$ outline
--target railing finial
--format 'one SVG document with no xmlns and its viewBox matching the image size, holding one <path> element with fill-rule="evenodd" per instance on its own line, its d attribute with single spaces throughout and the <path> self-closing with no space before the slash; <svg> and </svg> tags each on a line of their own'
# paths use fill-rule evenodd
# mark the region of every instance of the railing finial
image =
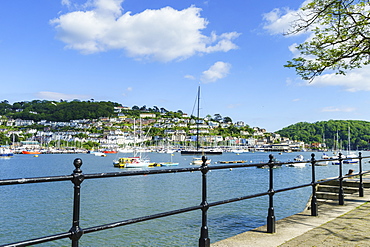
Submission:
<svg viewBox="0 0 370 247">
<path fill-rule="evenodd" d="M 274 156 L 271 154 L 269 156 L 269 163 L 273 163 Z"/>
<path fill-rule="evenodd" d="M 80 168 L 82 165 L 82 160 L 80 158 L 76 158 L 73 163 L 76 169 L 72 172 L 77 173 L 81 173 L 82 171 L 81 172 Z"/>
<path fill-rule="evenodd" d="M 206 165 L 207 157 L 206 156 L 202 156 L 202 164 L 203 166 Z"/>
</svg>

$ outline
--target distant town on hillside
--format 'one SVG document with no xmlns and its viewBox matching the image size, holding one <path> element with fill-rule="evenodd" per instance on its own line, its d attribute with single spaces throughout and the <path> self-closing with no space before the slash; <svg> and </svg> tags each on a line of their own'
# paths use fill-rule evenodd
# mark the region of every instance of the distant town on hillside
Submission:
<svg viewBox="0 0 370 247">
<path fill-rule="evenodd" d="M 223 117 L 219 114 L 208 115 L 204 118 L 197 118 L 179 110 L 175 112 L 154 106 L 151 108 L 134 106 L 130 108 L 113 102 L 75 101 L 68 102 L 63 100 L 59 101 L 34 100 L 30 102 L 18 102 L 11 104 L 5 100 L 0 103 L 0 144 L 4 145 L 9 144 L 21 149 L 28 149 L 44 147 L 60 148 L 105 149 L 119 149 L 133 146 L 158 147 L 186 148 L 194 145 L 197 139 L 205 147 L 217 146 L 227 148 L 250 150 L 268 150 L 293 151 L 307 148 L 303 142 L 290 140 L 275 133 L 269 133 L 263 128 L 249 126 L 242 121 L 232 122 L 231 117 Z"/>
<path fill-rule="evenodd" d="M 127 107 L 115 102 L 105 101 L 97 102 L 93 100 L 85 101 L 74 100 L 69 102 L 64 100 L 56 101 L 39 100 L 16 102 L 12 104 L 5 100 L 0 103 L 0 145 L 11 145 L 19 149 L 45 148 L 64 149 L 123 149 L 134 146 L 152 148 L 157 150 L 166 147 L 181 149 L 194 146 L 197 140 L 204 147 L 222 147 L 226 150 L 239 149 L 246 151 L 288 151 L 341 149 L 346 150 L 349 145 L 354 149 L 368 149 L 370 138 L 370 123 L 365 121 L 345 120 L 332 120 L 313 123 L 299 123 L 291 125 L 272 134 L 260 127 L 250 126 L 242 121 L 234 121 L 229 117 L 224 117 L 217 113 L 203 118 L 198 118 L 179 110 L 175 112 L 164 108 L 139 106 Z"/>
</svg>

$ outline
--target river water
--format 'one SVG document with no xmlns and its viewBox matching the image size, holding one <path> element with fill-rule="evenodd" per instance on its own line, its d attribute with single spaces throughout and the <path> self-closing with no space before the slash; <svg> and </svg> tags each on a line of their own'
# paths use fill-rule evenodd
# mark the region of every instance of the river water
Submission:
<svg viewBox="0 0 370 247">
<path fill-rule="evenodd" d="M 183 173 L 85 180 L 81 186 L 81 214 L 80 227 L 85 228 L 201 204 L 201 172 L 187 172 Z M 0 186 L 0 244 L 8 243 L 65 232 L 72 227 L 73 185 L 70 181 L 48 183 L 4 186 Z M 79 242 L 81 246 L 197 246 L 201 224 L 201 210 L 83 235 Z M 0 159 L 0 179 L 65 175 L 71 174 L 74 168 L 73 164 L 74 158 L 82 158 L 83 164 L 81 168 L 84 174 L 123 171 L 126 170 L 113 167 L 112 161 L 127 154 L 110 154 L 105 157 L 99 157 L 89 154 L 42 154 L 37 157 L 30 155 L 19 154 L 9 159 Z M 213 207 L 208 210 L 208 218 L 209 236 L 212 243 L 266 224 L 268 205 L 268 196 Z M 208 173 L 208 203 L 268 191 L 269 169 L 251 168 L 235 168 L 231 170 L 213 170 Z M 274 205 L 276 220 L 301 212 L 304 208 L 311 193 L 311 187 L 280 193 L 274 195 Z M 311 182 L 311 167 L 297 168 L 284 166 L 274 170 L 274 190 Z M 209 156 L 212 165 L 220 161 L 245 160 L 251 163 L 267 162 L 269 153 L 246 153 L 238 155 L 231 153 L 215 156 Z M 320 179 L 338 176 L 338 166 L 316 166 L 316 178 Z M 272 154 L 280 161 L 292 161 L 296 155 L 301 154 L 307 159 L 311 159 L 311 152 Z M 193 156 L 185 156 L 175 153 L 172 157 L 173 161 L 180 163 L 178 167 L 189 167 Z M 146 156 L 154 162 L 163 162 L 170 161 L 170 154 L 147 153 Z M 39 245 L 40 246 L 71 246 L 70 240 L 66 239 Z M 350 169 L 358 170 L 358 165 L 343 164 L 343 175 Z M 364 159 L 364 170 L 370 170 L 370 164 Z M 363 152 L 362 156 L 369 156 L 370 152 Z M 320 159 L 322 153 L 316 153 L 316 158 Z"/>
</svg>

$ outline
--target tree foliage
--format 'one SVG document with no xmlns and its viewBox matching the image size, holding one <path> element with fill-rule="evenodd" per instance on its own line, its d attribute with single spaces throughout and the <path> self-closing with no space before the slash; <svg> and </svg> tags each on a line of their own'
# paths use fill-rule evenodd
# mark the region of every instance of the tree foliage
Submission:
<svg viewBox="0 0 370 247">
<path fill-rule="evenodd" d="M 232 119 L 229 117 L 227 116 L 223 118 L 223 122 L 226 123 L 232 123 Z"/>
<path fill-rule="evenodd" d="M 288 137 L 289 139 L 303 141 L 306 143 L 312 143 L 317 142 L 322 143 L 326 143 L 327 147 L 332 148 L 339 143 L 345 151 L 348 147 L 348 138 L 350 133 L 350 143 L 351 149 L 369 149 L 370 131 L 370 122 L 354 120 L 330 120 L 328 121 L 321 121 L 313 123 L 302 122 L 294 124 L 277 131 L 282 137 Z"/>
<path fill-rule="evenodd" d="M 0 132 L 0 145 L 9 145 L 11 141 L 10 138 L 6 137 L 6 136 L 5 134 Z"/>
<path fill-rule="evenodd" d="M 217 113 L 218 114 L 214 114 L 214 119 L 212 120 L 219 122 L 223 121 L 222 120 L 222 116 L 221 115 Z"/>
<path fill-rule="evenodd" d="M 254 130 L 247 125 L 243 127 L 236 127 L 236 126 L 232 124 L 231 123 L 229 127 L 223 128 L 220 126 L 219 126 L 211 131 L 211 134 L 214 135 L 220 135 L 224 137 L 241 137 L 246 138 L 250 137 Z M 244 132 L 248 133 L 247 135 L 243 135 L 242 132 Z"/>
<path fill-rule="evenodd" d="M 325 71 L 334 71 L 338 74 L 344 74 L 348 70 L 359 68 L 370 63 L 370 7 L 369 0 L 312 0 L 302 8 L 302 13 L 296 21 L 292 25 L 292 29 L 286 34 L 297 34 L 303 32 L 309 31 L 313 32 L 313 37 L 309 40 L 295 47 L 302 53 L 300 57 L 294 58 L 285 65 L 287 67 L 295 68 L 296 72 L 305 80 L 311 80 Z"/>
<path fill-rule="evenodd" d="M 32 120 L 36 121 L 45 120 L 62 122 L 77 119 L 97 119 L 100 117 L 108 117 L 113 115 L 115 106 L 120 106 L 120 104 L 111 102 L 103 102 L 77 101 L 77 100 L 69 102 L 65 101 L 60 102 L 43 100 L 34 100 L 29 102 L 16 102 L 12 105 L 4 101 L 0 103 L 0 114 L 15 119 Z"/>
</svg>

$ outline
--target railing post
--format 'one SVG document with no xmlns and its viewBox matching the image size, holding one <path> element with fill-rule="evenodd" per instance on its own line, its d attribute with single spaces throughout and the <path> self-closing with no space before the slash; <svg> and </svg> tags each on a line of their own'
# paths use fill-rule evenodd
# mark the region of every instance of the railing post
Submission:
<svg viewBox="0 0 370 247">
<path fill-rule="evenodd" d="M 72 227 L 70 230 L 71 234 L 70 238 L 72 241 L 72 247 L 78 247 L 79 241 L 79 240 L 83 234 L 83 232 L 79 225 L 80 215 L 80 186 L 84 179 L 84 176 L 81 169 L 80 168 L 82 165 L 82 160 L 78 158 L 74 160 L 75 171 L 74 169 L 72 176 L 73 174 L 72 182 L 74 185 L 74 192 L 73 213 L 73 220 Z"/>
<path fill-rule="evenodd" d="M 339 205 L 344 205 L 344 195 L 343 184 L 343 180 L 342 163 L 343 165 L 342 153 L 339 153 Z"/>
<path fill-rule="evenodd" d="M 201 169 L 202 175 L 202 204 L 201 202 L 202 210 L 202 225 L 200 233 L 199 243 L 199 247 L 210 247 L 210 241 L 208 233 L 207 218 L 207 213 L 209 206 L 208 207 L 207 196 L 207 176 L 208 168 L 206 163 L 207 159 L 205 156 L 202 156 L 202 165 Z"/>
<path fill-rule="evenodd" d="M 311 216 L 318 216 L 317 198 L 316 193 L 316 187 L 315 170 L 316 161 L 315 159 L 315 155 L 313 152 L 311 155 L 312 174 L 312 183 L 311 181 L 312 186 L 312 190 L 311 207 Z"/>
<path fill-rule="evenodd" d="M 360 176 L 359 191 L 359 197 L 364 197 L 364 191 L 363 182 L 362 167 L 362 154 L 363 153 L 359 152 L 359 170 Z"/>
<path fill-rule="evenodd" d="M 273 168 L 274 164 L 273 160 L 273 156 L 271 153 L 269 156 L 269 199 L 269 205 L 267 221 L 267 232 L 270 233 L 274 233 L 276 232 L 275 227 L 275 219 L 273 203 L 273 198 L 275 191 L 274 193 L 273 184 Z"/>
</svg>

